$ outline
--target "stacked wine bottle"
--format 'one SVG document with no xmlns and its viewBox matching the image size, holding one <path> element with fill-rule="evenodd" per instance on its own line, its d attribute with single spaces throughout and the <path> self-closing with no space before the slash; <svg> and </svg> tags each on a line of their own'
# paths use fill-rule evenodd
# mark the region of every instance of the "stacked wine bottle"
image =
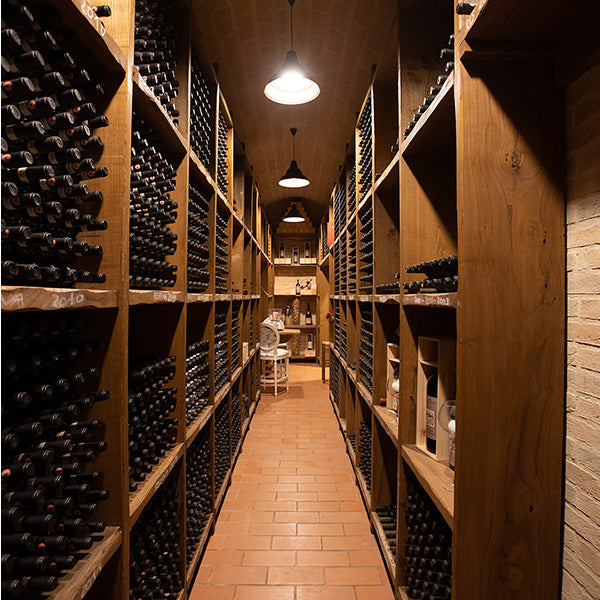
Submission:
<svg viewBox="0 0 600 600">
<path fill-rule="evenodd" d="M 360 441 L 359 448 L 359 469 L 363 476 L 368 490 L 371 490 L 371 456 L 372 440 L 371 425 L 370 421 L 360 421 L 359 437 Z"/>
<path fill-rule="evenodd" d="M 347 200 L 348 210 L 348 215 L 352 215 L 356 209 L 356 166 L 354 156 L 352 160 L 352 165 L 348 172 Z"/>
<path fill-rule="evenodd" d="M 217 145 L 217 185 L 219 190 L 228 198 L 229 184 L 229 169 L 228 146 L 228 136 L 229 128 L 223 115 L 219 114 Z M 234 211 L 235 209 L 235 198 L 234 200 Z"/>
<path fill-rule="evenodd" d="M 186 426 L 191 425 L 196 418 L 201 414 L 208 405 L 210 400 L 210 366 L 208 358 L 209 350 L 209 340 L 202 340 L 188 345 L 186 353 Z"/>
<path fill-rule="evenodd" d="M 362 303 L 361 306 L 361 329 L 359 359 L 359 365 L 360 381 L 370 393 L 372 393 L 373 379 L 373 314 L 371 305 Z"/>
<path fill-rule="evenodd" d="M 175 222 L 177 203 L 170 198 L 169 193 L 175 189 L 176 170 L 173 164 L 160 152 L 155 144 L 160 144 L 160 140 L 143 119 L 134 113 L 133 117 L 131 173 L 130 212 L 130 285 L 132 289 L 156 289 L 164 287 L 173 287 L 175 283 L 177 266 L 167 262 L 166 257 L 175 253 L 177 235 L 169 229 L 168 225 Z"/>
<path fill-rule="evenodd" d="M 200 60 L 194 51 L 192 54 L 191 68 L 190 117 L 190 146 L 207 169 L 212 164 L 213 150 L 212 152 L 214 121 L 214 93 L 204 72 Z"/>
<path fill-rule="evenodd" d="M 347 325 L 343 324 L 340 329 L 340 355 L 346 362 L 347 358 Z"/>
<path fill-rule="evenodd" d="M 327 221 L 323 221 L 321 224 L 321 259 L 327 256 L 329 252 L 327 237 L 328 236 L 327 229 Z"/>
<path fill-rule="evenodd" d="M 339 295 L 341 286 L 341 273 L 340 275 L 341 267 L 341 255 L 339 249 L 340 248 L 336 248 L 334 254 L 334 295 Z"/>
<path fill-rule="evenodd" d="M 95 219 L 103 199 L 101 191 L 91 191 L 88 186 L 89 181 L 107 176 L 107 169 L 96 164 L 104 144 L 95 131 L 108 125 L 108 118 L 97 114 L 96 104 L 103 101 L 104 90 L 97 80 L 92 81 L 93 67 L 89 53 L 74 31 L 66 28 L 59 16 L 40 7 L 10 0 L 3 3 L 2 18 L 2 245 L 2 277 L 5 284 L 68 287 L 76 283 L 104 283 L 107 277 L 98 270 L 102 255 L 102 247 L 82 239 L 82 233 L 107 229 L 107 221 Z"/>
<path fill-rule="evenodd" d="M 226 305 L 220 304 L 216 304 L 215 327 L 215 346 L 214 350 L 215 358 L 215 371 L 214 375 L 215 387 L 215 395 L 227 384 L 230 379 L 228 352 L 227 309 Z"/>
<path fill-rule="evenodd" d="M 340 260 L 340 294 L 345 295 L 347 292 L 347 258 L 346 235 L 342 234 L 340 238 L 338 246 L 339 250 Z"/>
<path fill-rule="evenodd" d="M 376 294 L 399 294 L 401 290 L 400 289 L 400 273 L 397 273 L 395 281 L 389 283 L 379 284 L 376 287 Z"/>
<path fill-rule="evenodd" d="M 232 316 L 231 323 L 232 327 L 231 342 L 231 370 L 234 374 L 236 370 L 241 367 L 241 352 L 240 339 L 241 335 L 240 314 L 241 303 L 235 301 L 232 305 Z"/>
<path fill-rule="evenodd" d="M 217 212 L 216 238 L 215 259 L 215 292 L 218 294 L 225 294 L 229 293 L 228 282 L 229 273 L 228 268 L 228 243 L 227 216 Z"/>
<path fill-rule="evenodd" d="M 385 538 L 385 542 L 393 555 L 395 556 L 397 552 L 397 505 L 380 505 L 376 507 L 376 512 L 381 526 L 384 532 Z"/>
<path fill-rule="evenodd" d="M 334 305 L 334 317 L 333 321 L 334 329 L 334 345 L 335 349 L 339 352 L 341 348 L 341 306 L 339 301 L 336 301 Z"/>
<path fill-rule="evenodd" d="M 347 288 L 348 294 L 356 294 L 356 267 L 357 255 L 356 232 L 356 222 L 353 218 L 348 225 L 348 236 L 347 259 L 347 270 L 348 274 L 347 281 Z"/>
<path fill-rule="evenodd" d="M 103 477 L 95 463 L 98 454 L 107 449 L 104 438 L 105 424 L 88 414 L 95 403 L 110 399 L 109 390 L 97 390 L 105 347 L 93 335 L 93 326 L 88 319 L 58 312 L 50 316 L 33 314 L 3 316 L 2 378 L 2 593 L 8 598 L 16 598 L 27 594 L 35 595 L 55 589 L 63 575 L 75 566 L 104 530 L 105 523 L 93 520 L 99 503 L 108 497 L 108 491 L 101 489 Z M 79 341 L 82 330 L 88 334 L 85 343 Z"/>
<path fill-rule="evenodd" d="M 408 534 L 405 540 L 406 570 L 406 590 L 410 600 L 441 600 L 450 598 L 452 581 L 451 530 L 427 494 L 416 480 L 408 479 L 408 500 L 406 508 L 406 525 Z"/>
<path fill-rule="evenodd" d="M 373 237 L 373 207 L 370 205 L 367 209 L 363 209 L 363 211 L 360 215 L 360 221 L 361 225 L 360 229 L 359 250 L 359 267 L 358 272 L 360 284 L 359 289 L 361 293 L 372 293 L 373 287 L 373 246 L 374 242 Z"/>
<path fill-rule="evenodd" d="M 406 272 L 413 274 L 424 274 L 426 279 L 419 281 L 405 282 L 403 286 L 407 293 L 416 293 L 425 290 L 436 292 L 456 292 L 458 288 L 458 258 L 455 254 L 448 257 L 437 260 L 429 261 L 406 267 Z"/>
<path fill-rule="evenodd" d="M 231 400 L 231 442 L 232 452 L 236 450 L 241 439 L 242 399 L 240 393 L 233 393 Z"/>
<path fill-rule="evenodd" d="M 336 356 L 332 353 L 330 356 L 330 387 L 333 399 L 333 401 L 339 409 L 340 401 L 340 365 L 339 361 Z"/>
<path fill-rule="evenodd" d="M 137 360 L 129 370 L 129 395 L 128 404 L 129 426 L 129 465 L 130 491 L 136 491 L 139 482 L 143 482 L 146 476 L 175 443 L 177 436 L 177 419 L 171 416 L 176 406 L 177 388 L 164 388 L 174 378 L 176 357 L 172 355 L 164 358 L 156 358 Z"/>
<path fill-rule="evenodd" d="M 209 226 L 208 222 L 209 212 L 209 196 L 199 188 L 190 183 L 188 202 L 188 234 L 187 281 L 188 291 L 200 293 L 207 290 L 210 276 L 208 267 L 209 257 Z"/>
<path fill-rule="evenodd" d="M 210 427 L 206 426 L 198 435 L 186 452 L 186 559 L 188 566 L 196 553 L 212 511 L 211 460 Z"/>
<path fill-rule="evenodd" d="M 176 12 L 174 4 L 171 0 L 164 0 L 160 2 L 153 0 L 135 0 L 135 40 L 134 63 L 138 68 L 141 76 L 156 98 L 163 106 L 176 125 L 179 114 L 174 102 L 179 85 L 175 71 L 177 67 L 175 43 L 176 39 L 174 19 Z"/>
<path fill-rule="evenodd" d="M 159 598 L 177 598 L 183 587 L 183 579 L 180 571 L 181 563 L 179 546 L 180 542 L 179 520 L 177 516 L 180 511 L 176 482 L 170 479 L 157 491 L 143 511 L 130 533 L 130 598 L 136 600 Z"/>
<path fill-rule="evenodd" d="M 371 188 L 373 175 L 373 150 L 372 143 L 373 139 L 372 122 L 372 105 L 370 95 L 360 116 L 358 124 L 358 143 L 360 151 L 359 155 L 358 172 L 358 182 L 359 198 L 361 201 Z"/>
<path fill-rule="evenodd" d="M 427 111 L 429 107 L 433 102 L 435 98 L 440 92 L 444 83 L 454 68 L 454 34 L 449 37 L 447 47 L 441 49 L 440 54 L 440 59 L 444 61 L 444 74 L 437 77 L 436 84 L 430 87 L 428 95 L 424 97 L 423 102 L 418 108 L 416 112 L 413 114 L 413 118 L 403 132 L 405 138 L 409 136 L 419 120 Z"/>
<path fill-rule="evenodd" d="M 222 487 L 231 463 L 230 460 L 230 442 L 229 413 L 228 404 L 225 399 L 217 407 L 215 413 L 215 492 L 217 496 L 220 492 Z"/>
<path fill-rule="evenodd" d="M 345 171 L 342 171 L 342 173 L 334 191 L 333 205 L 334 213 L 334 233 L 336 239 L 341 233 L 346 220 L 346 178 Z"/>
</svg>

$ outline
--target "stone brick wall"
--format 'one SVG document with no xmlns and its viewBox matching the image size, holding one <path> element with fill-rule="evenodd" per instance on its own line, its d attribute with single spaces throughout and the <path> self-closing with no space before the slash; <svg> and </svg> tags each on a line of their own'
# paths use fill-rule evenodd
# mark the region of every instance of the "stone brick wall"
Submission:
<svg viewBox="0 0 600 600">
<path fill-rule="evenodd" d="M 566 96 L 567 132 L 567 205 L 566 209 L 567 231 L 567 368 L 566 473 L 562 599 L 567 600 L 598 600 L 600 596 L 600 64 L 597 64 L 568 88 Z"/>
</svg>

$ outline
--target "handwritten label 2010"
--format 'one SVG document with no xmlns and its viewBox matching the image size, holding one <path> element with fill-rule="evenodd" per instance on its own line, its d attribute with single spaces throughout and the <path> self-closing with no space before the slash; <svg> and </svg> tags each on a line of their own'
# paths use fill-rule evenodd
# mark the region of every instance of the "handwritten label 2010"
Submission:
<svg viewBox="0 0 600 600">
<path fill-rule="evenodd" d="M 64 295 L 52 294 L 52 296 L 44 308 L 60 309 L 82 305 L 85 301 L 86 297 L 83 292 L 72 292 Z"/>
<path fill-rule="evenodd" d="M 106 30 L 103 24 L 99 19 L 95 11 L 85 0 L 81 0 L 80 10 L 88 19 L 102 37 L 104 37 L 106 33 Z"/>
</svg>

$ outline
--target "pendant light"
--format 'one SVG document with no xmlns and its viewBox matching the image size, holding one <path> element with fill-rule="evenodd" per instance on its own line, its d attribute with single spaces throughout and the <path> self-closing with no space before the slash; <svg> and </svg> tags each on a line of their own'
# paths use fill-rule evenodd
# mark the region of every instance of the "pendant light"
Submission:
<svg viewBox="0 0 600 600">
<path fill-rule="evenodd" d="M 291 208 L 287 214 L 283 219 L 284 222 L 295 223 L 305 222 L 305 217 L 300 213 L 295 202 L 291 207 Z"/>
<path fill-rule="evenodd" d="M 308 186 L 310 182 L 302 173 L 295 160 L 295 136 L 297 129 L 291 127 L 290 132 L 292 133 L 293 143 L 293 157 L 290 166 L 282 178 L 278 182 L 280 186 L 288 188 L 298 188 Z"/>
<path fill-rule="evenodd" d="M 303 104 L 312 101 L 319 95 L 320 91 L 319 85 L 312 79 L 300 65 L 295 51 L 293 49 L 293 6 L 296 0 L 288 0 L 290 7 L 290 34 L 291 38 L 290 47 L 283 65 L 279 71 L 264 88 L 265 95 L 271 100 L 277 103 L 288 105 L 294 105 Z"/>
</svg>

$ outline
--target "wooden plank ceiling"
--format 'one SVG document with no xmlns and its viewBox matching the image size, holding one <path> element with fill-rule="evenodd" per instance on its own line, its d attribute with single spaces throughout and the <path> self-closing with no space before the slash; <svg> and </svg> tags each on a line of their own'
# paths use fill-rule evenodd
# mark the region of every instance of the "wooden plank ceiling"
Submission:
<svg viewBox="0 0 600 600">
<path fill-rule="evenodd" d="M 294 9 L 294 46 L 301 64 L 318 82 L 322 92 L 314 102 L 298 106 L 284 106 L 273 103 L 264 96 L 263 87 L 283 63 L 290 41 L 288 0 L 190 0 L 207 59 L 218 64 L 219 76 L 224 94 L 233 116 L 236 134 L 243 143 L 259 187 L 269 220 L 273 227 L 277 226 L 294 195 L 276 183 L 289 166 L 292 156 L 291 127 L 296 127 L 296 161 L 312 184 L 296 191 L 295 197 L 301 199 L 313 223 L 318 226 L 329 200 L 330 194 L 346 152 L 346 144 L 353 143 L 355 120 L 371 79 L 371 67 L 381 59 L 396 9 L 396 0 L 297 0 Z"/>
</svg>

